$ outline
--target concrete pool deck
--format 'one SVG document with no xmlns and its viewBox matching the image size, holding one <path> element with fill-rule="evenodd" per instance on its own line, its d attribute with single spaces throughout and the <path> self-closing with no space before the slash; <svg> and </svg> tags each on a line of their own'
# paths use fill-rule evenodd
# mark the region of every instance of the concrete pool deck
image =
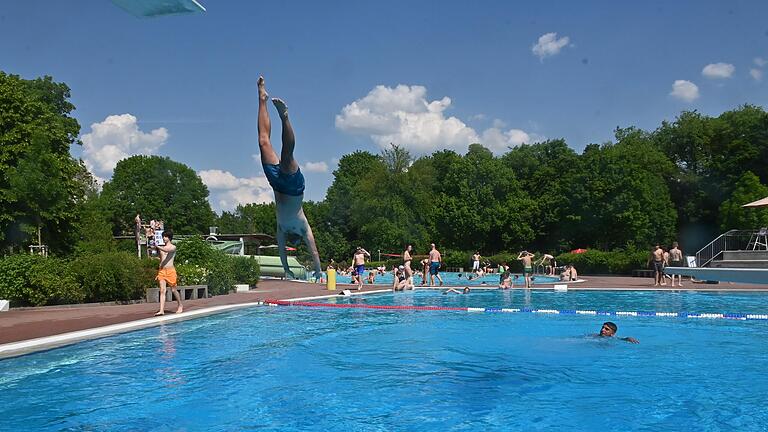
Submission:
<svg viewBox="0 0 768 432">
<path fill-rule="evenodd" d="M 246 293 L 238 293 L 203 299 L 185 301 L 185 313 L 176 315 L 171 312 L 175 309 L 175 301 L 165 305 L 168 311 L 164 317 L 152 317 L 158 306 L 156 303 L 76 305 L 35 308 L 16 308 L 0 313 L 0 358 L 17 355 L 111 334 L 218 313 L 242 307 L 258 306 L 264 299 L 284 300 L 313 298 L 337 294 L 344 289 L 353 289 L 352 285 L 340 283 L 335 291 L 326 290 L 325 285 L 276 280 L 261 280 L 257 288 Z M 768 292 L 768 285 L 728 283 L 710 284 L 693 283 L 686 280 L 682 288 L 666 286 L 652 287 L 652 279 L 611 276 L 584 276 L 584 281 L 577 284 L 568 284 L 568 290 L 590 290 L 735 291 Z M 361 293 L 379 292 L 389 287 L 382 285 L 365 285 Z M 9 350 L 13 344 L 20 345 L 26 342 L 30 348 L 22 352 Z M 553 289 L 553 284 L 535 285 L 533 289 Z M 72 335 L 69 339 L 64 334 Z"/>
</svg>

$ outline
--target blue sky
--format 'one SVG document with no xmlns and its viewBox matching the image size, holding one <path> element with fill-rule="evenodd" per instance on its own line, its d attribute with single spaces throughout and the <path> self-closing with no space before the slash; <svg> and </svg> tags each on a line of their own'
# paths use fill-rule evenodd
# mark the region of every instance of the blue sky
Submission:
<svg viewBox="0 0 768 432">
<path fill-rule="evenodd" d="M 131 154 L 160 154 L 191 166 L 209 186 L 213 209 L 228 210 L 238 203 L 271 201 L 271 194 L 256 158 L 256 77 L 265 75 L 270 93 L 287 101 L 297 135 L 296 156 L 307 178 L 306 199 L 323 200 L 339 157 L 359 149 L 376 153 L 389 141 L 408 148 L 417 156 L 447 147 L 463 153 L 470 141 L 480 141 L 500 155 L 506 147 L 547 138 L 563 138 L 578 152 L 587 144 L 611 140 L 613 128 L 633 125 L 650 130 L 688 108 L 715 115 L 745 103 L 768 106 L 768 1 L 592 1 L 588 2 L 430 1 L 202 1 L 207 13 L 139 19 L 104 0 L 65 2 L 28 0 L 4 3 L 0 15 L 0 70 L 30 78 L 48 74 L 70 86 L 85 146 L 74 150 L 100 179 L 108 179 L 117 160 Z M 273 110 L 273 140 L 279 143 L 279 125 Z"/>
</svg>

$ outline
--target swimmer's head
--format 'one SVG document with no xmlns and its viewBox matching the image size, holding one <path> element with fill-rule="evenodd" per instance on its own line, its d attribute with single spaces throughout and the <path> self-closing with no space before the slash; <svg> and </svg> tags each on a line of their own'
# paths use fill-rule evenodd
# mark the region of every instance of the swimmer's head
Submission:
<svg viewBox="0 0 768 432">
<path fill-rule="evenodd" d="M 617 331 L 617 325 L 614 323 L 609 321 L 604 323 L 603 324 L 600 331 L 600 336 L 607 337 L 611 337 L 615 335 Z"/>
<path fill-rule="evenodd" d="M 471 293 L 470 292 L 470 288 L 468 287 L 464 287 L 463 292 L 465 294 Z"/>
</svg>

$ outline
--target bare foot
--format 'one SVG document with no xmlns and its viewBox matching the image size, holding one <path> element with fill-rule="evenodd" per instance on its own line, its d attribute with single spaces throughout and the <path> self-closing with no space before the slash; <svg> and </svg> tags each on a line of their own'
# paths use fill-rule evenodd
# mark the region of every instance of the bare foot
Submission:
<svg viewBox="0 0 768 432">
<path fill-rule="evenodd" d="M 282 100 L 278 98 L 272 98 L 272 101 L 277 110 L 280 117 L 283 120 L 288 117 L 288 112 L 286 103 Z"/>
<path fill-rule="evenodd" d="M 257 81 L 258 91 L 258 95 L 260 100 L 267 100 L 269 96 L 265 89 L 265 81 L 263 77 L 264 76 L 259 76 L 258 80 Z"/>
<path fill-rule="evenodd" d="M 158 311 L 158 312 L 153 315 L 155 316 L 163 316 L 165 314 L 164 311 Z"/>
<path fill-rule="evenodd" d="M 178 314 L 178 313 L 182 313 L 183 311 L 183 306 L 179 306 L 175 313 Z"/>
</svg>

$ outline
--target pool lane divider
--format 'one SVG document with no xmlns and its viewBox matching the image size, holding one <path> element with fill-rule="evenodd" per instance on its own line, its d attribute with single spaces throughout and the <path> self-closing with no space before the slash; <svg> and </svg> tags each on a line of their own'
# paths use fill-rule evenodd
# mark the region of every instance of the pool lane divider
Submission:
<svg viewBox="0 0 768 432">
<path fill-rule="evenodd" d="M 263 304 L 270 306 L 287 306 L 317 308 L 389 310 L 438 311 L 473 312 L 478 313 L 521 313 L 567 315 L 618 316 L 647 317 L 668 317 L 673 318 L 751 320 L 768 320 L 768 314 L 718 313 L 668 312 L 638 311 L 612 311 L 590 310 L 571 310 L 516 308 L 470 307 L 417 306 L 397 305 L 374 305 L 357 303 L 347 304 L 266 299 Z"/>
</svg>

